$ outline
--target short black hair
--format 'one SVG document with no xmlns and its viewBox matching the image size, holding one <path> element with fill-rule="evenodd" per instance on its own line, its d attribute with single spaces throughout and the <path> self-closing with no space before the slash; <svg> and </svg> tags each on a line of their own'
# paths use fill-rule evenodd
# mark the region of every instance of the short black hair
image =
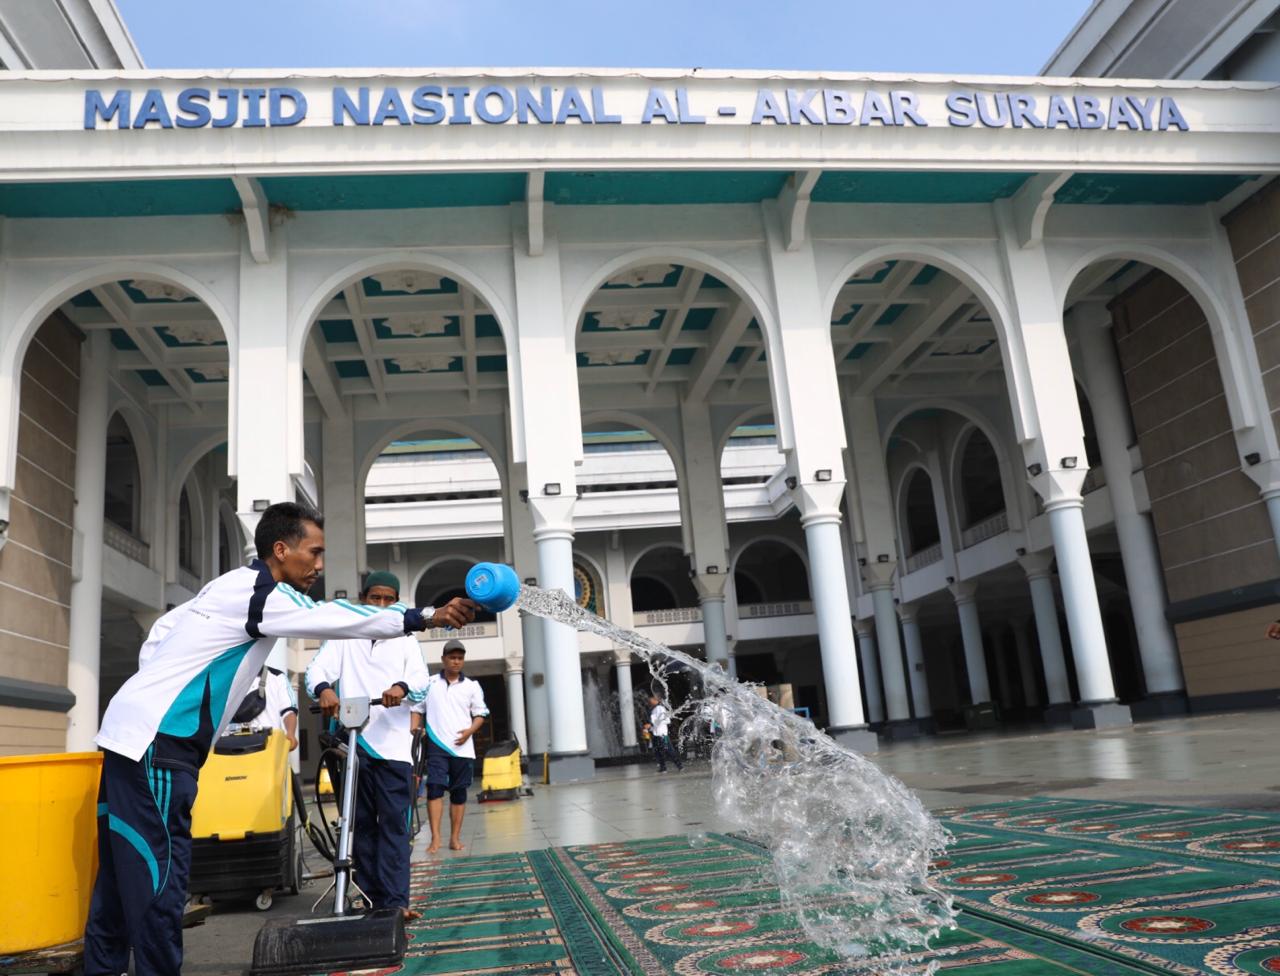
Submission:
<svg viewBox="0 0 1280 976">
<path fill-rule="evenodd" d="M 308 506 L 291 502 L 282 502 L 271 505 L 264 511 L 256 528 L 254 538 L 257 555 L 262 559 L 270 558 L 276 541 L 283 541 L 290 545 L 295 544 L 306 535 L 305 523 L 312 523 L 323 529 L 324 520 L 321 514 Z"/>
</svg>

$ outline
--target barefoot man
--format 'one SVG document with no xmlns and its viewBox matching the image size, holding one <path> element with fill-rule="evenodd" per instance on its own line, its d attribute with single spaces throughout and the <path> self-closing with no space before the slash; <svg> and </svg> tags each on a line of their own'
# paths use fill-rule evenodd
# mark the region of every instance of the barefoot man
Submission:
<svg viewBox="0 0 1280 976">
<path fill-rule="evenodd" d="M 427 736 L 427 784 L 428 810 L 431 838 L 428 854 L 440 849 L 444 794 L 448 792 L 450 799 L 450 850 L 464 850 L 461 834 L 468 788 L 472 782 L 475 753 L 472 738 L 489 714 L 480 684 L 464 675 L 465 647 L 459 640 L 451 640 L 442 648 L 443 671 L 431 677 L 424 701 L 414 709 L 424 713 Z"/>
</svg>

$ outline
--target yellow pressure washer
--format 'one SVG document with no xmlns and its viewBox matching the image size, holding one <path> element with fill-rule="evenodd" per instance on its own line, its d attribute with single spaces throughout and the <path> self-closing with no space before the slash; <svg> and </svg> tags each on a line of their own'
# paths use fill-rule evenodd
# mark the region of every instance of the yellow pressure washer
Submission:
<svg viewBox="0 0 1280 976">
<path fill-rule="evenodd" d="M 302 876 L 301 853 L 297 828 L 299 812 L 295 808 L 288 740 L 281 729 L 236 732 L 219 737 L 200 772 L 198 796 L 192 811 L 192 858 L 188 890 L 196 897 L 256 896 L 255 905 L 260 911 L 270 909 L 275 892 L 297 893 Z"/>
<path fill-rule="evenodd" d="M 514 738 L 495 744 L 486 750 L 481 765 L 481 789 L 477 797 L 479 803 L 512 800 L 522 794 L 521 754 L 518 742 Z"/>
</svg>

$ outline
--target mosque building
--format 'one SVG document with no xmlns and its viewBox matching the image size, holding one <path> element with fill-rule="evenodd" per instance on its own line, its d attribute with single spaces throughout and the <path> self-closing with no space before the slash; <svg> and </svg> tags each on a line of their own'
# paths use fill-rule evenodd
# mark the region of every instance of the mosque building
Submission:
<svg viewBox="0 0 1280 976">
<path fill-rule="evenodd" d="M 1280 607 L 1280 183 L 1280 2 L 1097 0 L 1037 77 L 584 69 L 148 71 L 111 0 L 0 6 L 0 754 L 89 749 L 104 702 L 133 670 L 142 636 L 159 615 L 243 560 L 260 511 L 292 498 L 324 509 L 328 550 L 318 597 L 356 596 L 367 570 L 392 569 L 420 605 L 456 596 L 471 562 L 499 559 L 616 622 L 767 686 L 853 748 L 953 730 L 1046 723 L 1098 729 L 1190 711 L 1273 705 L 1280 692 L 1280 654 L 1263 634 Z M 513 734 L 562 781 L 637 748 L 628 702 L 648 689 L 647 669 L 605 640 L 511 611 L 465 628 L 469 672 L 484 682 L 498 736 Z M 315 649 L 299 643 L 278 653 L 295 675 Z M 423 652 L 435 664 L 446 633 L 427 633 Z"/>
</svg>

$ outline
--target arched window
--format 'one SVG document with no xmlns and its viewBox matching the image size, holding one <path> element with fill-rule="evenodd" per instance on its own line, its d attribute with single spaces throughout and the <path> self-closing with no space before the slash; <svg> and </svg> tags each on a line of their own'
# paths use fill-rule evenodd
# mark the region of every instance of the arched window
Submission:
<svg viewBox="0 0 1280 976">
<path fill-rule="evenodd" d="M 189 495 L 185 485 L 180 493 L 178 519 L 178 559 L 179 567 L 194 575 L 198 575 L 195 566 L 193 532 L 194 526 Z"/>
<path fill-rule="evenodd" d="M 937 544 L 941 540 L 931 478 L 925 470 L 917 467 L 908 480 L 905 499 L 906 547 L 909 554 L 914 554 Z"/>
<path fill-rule="evenodd" d="M 810 599 L 809 581 L 805 565 L 793 549 L 776 540 L 764 539 L 749 545 L 739 556 L 735 565 L 735 586 L 739 604 L 805 601 Z"/>
<path fill-rule="evenodd" d="M 1006 510 L 998 458 L 991 443 L 980 430 L 974 429 L 970 433 L 964 446 L 960 463 L 960 492 L 964 518 L 964 527 L 968 528 Z"/>
<path fill-rule="evenodd" d="M 104 517 L 118 527 L 137 537 L 141 537 L 140 513 L 141 501 L 141 485 L 139 461 L 132 435 L 123 417 L 117 413 L 110 420 L 107 431 L 106 472 Z"/>
<path fill-rule="evenodd" d="M 420 607 L 428 606 L 435 607 L 441 606 L 453 598 L 465 596 L 464 579 L 474 562 L 461 559 L 446 559 L 427 570 L 419 580 L 414 593 L 414 605 Z M 487 611 L 481 610 L 476 613 L 476 622 L 491 622 L 496 620 L 496 615 Z M 402 597 L 408 597 L 407 593 L 402 593 Z"/>
<path fill-rule="evenodd" d="M 650 550 L 639 559 L 632 571 L 630 588 L 633 611 L 638 612 L 694 607 L 698 606 L 697 593 L 689 578 L 689 560 L 679 548 L 672 546 Z"/>
</svg>

